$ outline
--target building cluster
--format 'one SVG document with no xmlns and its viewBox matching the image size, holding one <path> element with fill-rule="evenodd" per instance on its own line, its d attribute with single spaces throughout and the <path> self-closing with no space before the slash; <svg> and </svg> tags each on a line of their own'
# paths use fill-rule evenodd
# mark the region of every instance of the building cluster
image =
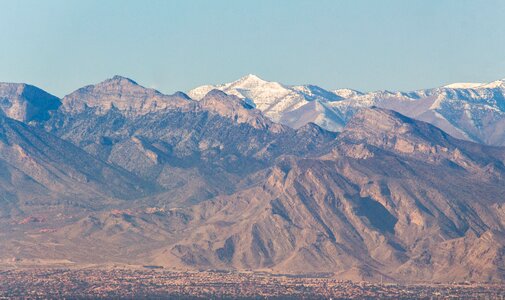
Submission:
<svg viewBox="0 0 505 300">
<path fill-rule="evenodd" d="M 254 299 L 268 298 L 285 299 L 299 298 L 306 299 L 355 298 L 390 298 L 399 299 L 426 298 L 449 299 L 470 298 L 501 299 L 505 297 L 505 286 L 488 284 L 416 285 L 383 284 L 379 283 L 342 281 L 329 277 L 310 278 L 260 273 L 216 272 L 176 272 L 150 268 L 138 269 L 116 268 L 108 269 L 16 269 L 0 271 L 0 299 L 7 298 L 120 298 L 166 297 L 186 299 L 191 298 L 231 298 Z"/>
</svg>

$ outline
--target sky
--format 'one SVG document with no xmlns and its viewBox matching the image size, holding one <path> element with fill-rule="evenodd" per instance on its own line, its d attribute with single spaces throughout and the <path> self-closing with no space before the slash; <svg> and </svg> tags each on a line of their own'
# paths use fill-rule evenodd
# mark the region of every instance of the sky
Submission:
<svg viewBox="0 0 505 300">
<path fill-rule="evenodd" d="M 363 91 L 384 90 L 412 90 L 439 86 L 454 82 L 486 82 L 505 78 L 505 0 L 350 0 L 346 1 L 330 0 L 213 0 L 148 0 L 144 1 L 114 0 L 15 0 L 0 0 L 0 81 L 30 83 L 58 96 L 63 96 L 82 86 L 98 82 L 117 74 L 131 78 L 145 86 L 155 88 L 163 92 L 187 91 L 199 85 L 229 82 L 251 73 L 268 80 L 291 84 L 315 84 L 327 89 L 352 88 Z"/>
</svg>

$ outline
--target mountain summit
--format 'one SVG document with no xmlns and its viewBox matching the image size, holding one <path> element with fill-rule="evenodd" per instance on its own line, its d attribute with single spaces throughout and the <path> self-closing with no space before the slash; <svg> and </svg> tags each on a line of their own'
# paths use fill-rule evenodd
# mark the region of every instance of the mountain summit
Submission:
<svg viewBox="0 0 505 300">
<path fill-rule="evenodd" d="M 138 83 L 130 78 L 119 75 L 115 75 L 111 78 L 104 81 L 107 82 L 114 82 L 120 85 L 125 85 L 129 84 L 134 85 L 138 85 Z"/>
<path fill-rule="evenodd" d="M 163 94 L 156 90 L 150 88 L 146 88 L 138 84 L 134 81 L 128 78 L 116 75 L 116 76 L 94 85 L 89 85 L 78 90 L 66 96 L 62 99 L 64 110 L 71 112 L 76 112 L 81 111 L 86 107 L 96 108 L 98 112 L 103 113 L 113 107 L 125 113 L 135 115 L 140 115 L 159 110 L 187 105 L 188 97 L 184 94 L 180 92 L 171 96 Z"/>
<path fill-rule="evenodd" d="M 298 128 L 304 125 L 308 122 L 314 122 L 324 128 L 333 131 L 338 131 L 342 126 L 341 120 L 333 113 L 327 114 L 325 109 L 320 105 L 308 104 L 314 101 L 318 101 L 322 103 L 341 100 L 341 97 L 331 92 L 314 85 L 290 86 L 284 85 L 277 82 L 266 81 L 255 75 L 250 74 L 235 81 L 228 83 L 214 86 L 210 85 L 206 85 L 193 89 L 188 93 L 193 99 L 198 100 L 202 98 L 207 92 L 213 89 L 218 89 L 228 94 L 235 95 L 260 110 L 273 121 L 282 123 L 291 127 Z M 295 116 L 299 116 L 307 122 L 296 120 Z M 302 110 L 292 113 L 288 117 L 284 115 L 299 109 Z M 305 104 L 309 106 L 302 109 Z"/>
</svg>

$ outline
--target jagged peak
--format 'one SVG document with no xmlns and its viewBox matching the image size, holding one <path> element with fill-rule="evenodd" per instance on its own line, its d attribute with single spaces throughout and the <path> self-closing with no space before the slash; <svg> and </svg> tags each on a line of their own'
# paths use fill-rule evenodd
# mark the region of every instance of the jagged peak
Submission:
<svg viewBox="0 0 505 300">
<path fill-rule="evenodd" d="M 37 86 L 26 83 L 22 83 L 4 82 L 0 82 L 0 90 L 11 89 L 7 92 L 13 92 L 17 91 L 18 95 L 24 92 L 25 90 L 29 90 L 38 92 L 52 96 L 52 97 L 57 98 L 57 97 L 38 87 Z"/>
<path fill-rule="evenodd" d="M 264 82 L 266 81 L 264 80 L 258 76 L 253 74 L 247 74 L 236 81 L 257 81 L 255 82 L 259 81 Z"/>
<path fill-rule="evenodd" d="M 104 81 L 105 82 L 112 82 L 123 83 L 127 83 L 135 85 L 138 85 L 138 83 L 130 78 L 119 75 L 114 75 L 113 77 Z"/>
<path fill-rule="evenodd" d="M 6 99 L 0 105 L 0 110 L 6 116 L 13 119 L 24 122 L 29 122 L 35 120 L 39 120 L 46 119 L 49 115 L 49 111 L 56 110 L 61 104 L 61 99 L 35 86 L 24 83 L 0 83 L 0 99 Z"/>
<path fill-rule="evenodd" d="M 151 94 L 163 95 L 162 93 L 154 89 L 145 87 L 139 84 L 135 81 L 129 78 L 120 75 L 116 75 L 111 78 L 106 79 L 98 83 L 94 84 L 87 85 L 64 97 L 66 98 L 77 92 L 87 92 L 91 90 L 99 93 L 103 90 L 114 90 L 118 93 L 128 91 L 136 91 L 145 92 Z"/>
<path fill-rule="evenodd" d="M 192 100 L 191 97 L 189 97 L 186 93 L 179 91 L 178 91 L 171 95 L 171 96 L 175 97 L 179 97 L 187 100 Z"/>
<path fill-rule="evenodd" d="M 152 88 L 145 87 L 128 78 L 117 75 L 116 76 L 96 84 L 86 86 L 75 91 L 63 98 L 64 108 L 69 111 L 78 112 L 88 108 L 97 108 L 97 113 L 103 113 L 115 108 L 120 111 L 133 115 L 140 115 L 169 108 L 182 107 L 186 105 L 192 99 L 182 92 L 178 92 L 172 95 L 166 95 Z"/>
<path fill-rule="evenodd" d="M 325 130 L 315 123 L 311 122 L 308 122 L 308 123 L 302 126 L 297 129 L 296 130 L 297 133 L 316 132 L 318 133 L 323 132 L 330 132 L 326 130 Z"/>
<path fill-rule="evenodd" d="M 6 82 L 0 82 L 0 86 L 6 86 L 4 87 L 11 86 L 22 87 L 29 86 L 29 84 L 23 83 Z"/>
<path fill-rule="evenodd" d="M 267 81 L 253 74 L 249 74 L 245 76 L 244 76 L 237 80 L 229 84 L 229 87 L 239 86 L 242 87 L 253 87 L 269 83 L 276 83 L 274 82 Z"/>
<path fill-rule="evenodd" d="M 204 106 L 211 105 L 215 105 L 216 101 L 225 107 L 227 107 L 230 109 L 235 109 L 239 107 L 249 110 L 255 108 L 245 100 L 234 95 L 231 95 L 217 89 L 213 89 L 206 94 L 200 101 Z"/>
<path fill-rule="evenodd" d="M 218 89 L 213 89 L 206 94 L 198 103 L 199 106 L 205 110 L 212 112 L 233 120 L 238 123 L 246 123 L 255 128 L 262 129 L 267 129 L 276 132 L 283 131 L 283 126 L 276 124 L 274 124 L 263 116 L 263 114 L 259 111 L 254 109 L 244 100 L 234 95 L 230 95 Z"/>
<path fill-rule="evenodd" d="M 490 82 L 482 85 L 477 88 L 492 88 L 505 87 L 505 78 L 503 79 L 502 79 Z"/>
<path fill-rule="evenodd" d="M 343 98 L 350 98 L 363 95 L 365 94 L 363 92 L 352 89 L 346 88 L 338 88 L 340 89 L 335 89 L 330 92 L 332 92 L 338 96 L 342 97 Z"/>
<path fill-rule="evenodd" d="M 201 99 L 203 100 L 213 98 L 222 98 L 229 97 L 231 96 L 227 94 L 221 90 L 217 89 L 213 89 L 206 93 L 206 95 Z"/>
<path fill-rule="evenodd" d="M 454 83 L 442 86 L 442 88 L 457 89 L 481 89 L 492 88 L 505 87 L 505 78 L 504 78 L 502 79 L 501 79 L 486 83 L 478 83 L 466 82 Z"/>
</svg>

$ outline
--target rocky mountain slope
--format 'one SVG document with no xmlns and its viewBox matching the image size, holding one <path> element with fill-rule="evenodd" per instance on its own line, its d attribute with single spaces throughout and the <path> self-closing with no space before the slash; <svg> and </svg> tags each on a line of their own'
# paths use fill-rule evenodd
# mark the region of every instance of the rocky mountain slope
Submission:
<svg viewBox="0 0 505 300">
<path fill-rule="evenodd" d="M 390 278 L 414 278 L 418 280 L 501 280 L 503 265 L 503 200 L 494 195 L 503 194 L 504 154 L 502 149 L 484 147 L 456 140 L 430 125 L 414 121 L 390 111 L 372 109 L 359 112 L 351 121 L 328 153 L 312 158 L 283 158 L 270 168 L 264 180 L 255 185 L 228 196 L 222 196 L 192 208 L 188 214 L 194 218 L 185 238 L 155 254 L 155 262 L 172 265 L 176 260 L 185 265 L 247 269 L 266 269 L 281 272 L 336 272 L 341 278 L 360 279 L 378 279 L 381 275 Z"/>
<path fill-rule="evenodd" d="M 282 273 L 333 273 L 337 278 L 358 280 L 433 281 L 503 281 L 505 277 L 505 199 L 505 149 L 457 139 L 432 125 L 390 110 L 376 107 L 357 109 L 351 113 L 342 110 L 346 125 L 337 134 L 310 123 L 293 128 L 275 123 L 242 96 L 211 89 L 198 102 L 180 94 L 167 96 L 122 77 L 116 77 L 64 96 L 62 106 L 48 114 L 48 118 L 30 121 L 28 125 L 3 116 L 0 129 L 0 177 L 0 264 L 37 264 L 55 261 L 77 264 L 100 263 L 129 263 L 159 265 L 169 268 L 192 269 L 258 270 Z M 330 105 L 348 100 L 314 101 L 306 102 L 326 114 L 334 113 Z M 283 116 L 296 118 L 301 105 Z M 362 97 L 358 93 L 340 92 Z"/>
<path fill-rule="evenodd" d="M 185 100 L 172 106 L 167 99 L 167 106 L 148 113 L 139 113 L 134 109 L 120 110 L 115 102 L 106 102 L 124 97 L 125 84 L 128 88 L 150 91 L 138 85 L 132 88 L 132 82 L 117 78 L 104 82 L 109 84 L 116 79 L 116 93 L 112 92 L 101 83 L 90 88 L 103 106 L 98 108 L 87 104 L 88 98 L 75 98 L 86 104 L 81 111 L 69 110 L 65 107 L 53 115 L 51 120 L 41 123 L 45 130 L 73 143 L 96 157 L 113 165 L 127 170 L 176 194 L 181 193 L 181 201 L 198 201 L 224 191 L 234 190 L 234 186 L 243 176 L 266 166 L 278 156 L 285 153 L 303 155 L 324 145 L 336 135 L 308 127 L 296 131 L 290 128 L 274 123 L 239 98 L 216 90 L 211 91 L 200 101 Z"/>
<path fill-rule="evenodd" d="M 0 198 L 3 202 L 0 206 L 1 215 L 28 215 L 33 212 L 49 210 L 54 206 L 57 210 L 66 205 L 92 209 L 94 201 L 105 202 L 113 198 L 134 199 L 140 197 L 152 190 L 152 184 L 143 181 L 122 169 L 111 166 L 69 143 L 43 131 L 9 118 L 0 116 L 0 163 L 2 167 L 0 179 Z"/>
</svg>

